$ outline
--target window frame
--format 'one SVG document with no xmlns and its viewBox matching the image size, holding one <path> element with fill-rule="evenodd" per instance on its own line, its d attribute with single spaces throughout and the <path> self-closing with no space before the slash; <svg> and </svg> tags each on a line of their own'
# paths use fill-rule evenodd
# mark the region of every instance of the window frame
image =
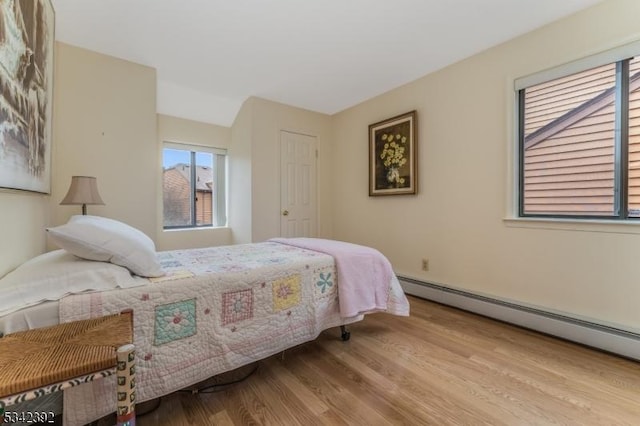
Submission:
<svg viewBox="0 0 640 426">
<path fill-rule="evenodd" d="M 190 191 L 191 223 L 187 225 L 170 225 L 168 226 L 164 224 L 164 175 L 162 177 L 162 203 L 163 207 L 162 224 L 163 230 L 182 230 L 222 228 L 227 226 L 228 217 L 227 210 L 228 202 L 227 198 L 228 178 L 228 154 L 226 149 L 189 143 L 167 141 L 163 141 L 161 153 L 163 163 L 164 163 L 164 149 L 170 149 L 190 152 Z M 197 178 L 196 163 L 196 157 L 197 153 L 205 153 L 213 155 L 212 166 L 214 174 L 214 185 L 215 197 L 212 197 L 212 224 L 198 225 L 196 215 L 196 184 Z M 164 174 L 164 164 L 162 164 L 161 169 Z M 221 165 L 224 170 L 219 170 Z"/>
<path fill-rule="evenodd" d="M 636 41 L 553 68 L 523 77 L 514 80 L 516 141 L 515 206 L 516 212 L 515 217 L 519 219 L 573 220 L 589 222 L 598 221 L 606 221 L 640 223 L 640 217 L 636 216 L 629 217 L 628 179 L 629 103 L 629 60 L 640 57 L 640 41 Z M 526 89 L 535 85 L 568 76 L 593 68 L 616 63 L 614 151 L 614 188 L 613 215 L 604 214 L 598 215 L 525 213 L 525 190 L 524 186 L 525 154 L 524 144 L 525 134 L 524 126 L 525 122 L 524 94 Z"/>
</svg>

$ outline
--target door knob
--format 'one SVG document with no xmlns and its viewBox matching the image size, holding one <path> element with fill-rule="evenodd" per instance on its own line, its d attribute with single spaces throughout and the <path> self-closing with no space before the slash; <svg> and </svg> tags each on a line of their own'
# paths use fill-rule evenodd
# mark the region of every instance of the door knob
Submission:
<svg viewBox="0 0 640 426">
<path fill-rule="evenodd" d="M 289 211 L 287 210 L 283 210 L 282 213 L 283 216 L 287 216 L 289 215 Z"/>
</svg>

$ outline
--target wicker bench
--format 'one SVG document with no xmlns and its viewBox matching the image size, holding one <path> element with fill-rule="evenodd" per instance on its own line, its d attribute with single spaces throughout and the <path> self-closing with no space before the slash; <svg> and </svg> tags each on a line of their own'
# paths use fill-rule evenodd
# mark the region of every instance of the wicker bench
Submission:
<svg viewBox="0 0 640 426">
<path fill-rule="evenodd" d="M 133 315 L 131 311 L 119 314 L 9 334 L 0 339 L 0 411 L 6 411 L 0 418 L 0 423 L 6 419 L 8 423 L 20 422 L 31 423 L 53 423 L 53 413 L 50 419 L 47 413 L 29 413 L 32 418 L 24 418 L 28 413 L 16 413 L 7 410 L 11 405 L 34 399 L 58 391 L 112 375 L 117 374 L 117 413 L 119 425 L 135 425 L 135 375 L 133 337 L 132 327 Z"/>
</svg>

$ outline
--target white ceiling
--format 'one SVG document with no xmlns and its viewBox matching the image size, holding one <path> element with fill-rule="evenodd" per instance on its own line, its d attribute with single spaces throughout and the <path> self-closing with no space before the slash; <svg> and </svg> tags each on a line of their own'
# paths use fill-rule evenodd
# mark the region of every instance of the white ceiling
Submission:
<svg viewBox="0 0 640 426">
<path fill-rule="evenodd" d="M 251 95 L 323 113 L 333 114 L 490 47 L 596 3 L 601 0 L 107 0 L 52 0 L 56 14 L 56 40 L 153 67 L 157 70 L 159 113 L 227 126 L 231 125 L 242 103 Z"/>
</svg>

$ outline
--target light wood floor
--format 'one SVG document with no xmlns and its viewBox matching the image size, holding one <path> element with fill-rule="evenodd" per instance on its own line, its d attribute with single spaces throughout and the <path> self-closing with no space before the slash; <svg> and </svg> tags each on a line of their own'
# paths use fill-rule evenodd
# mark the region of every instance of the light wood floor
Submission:
<svg viewBox="0 0 640 426">
<path fill-rule="evenodd" d="M 361 322 L 350 326 L 351 341 L 341 342 L 338 329 L 326 331 L 315 341 L 285 352 L 284 359 L 279 355 L 260 362 L 256 373 L 244 381 L 218 393 L 196 395 L 179 393 L 164 397 L 159 409 L 138 419 L 139 426 L 166 425 L 481 425 L 640 425 L 640 363 L 624 359 L 475 315 L 411 297 L 411 317 L 402 318 L 384 314 L 369 315 Z"/>
</svg>

